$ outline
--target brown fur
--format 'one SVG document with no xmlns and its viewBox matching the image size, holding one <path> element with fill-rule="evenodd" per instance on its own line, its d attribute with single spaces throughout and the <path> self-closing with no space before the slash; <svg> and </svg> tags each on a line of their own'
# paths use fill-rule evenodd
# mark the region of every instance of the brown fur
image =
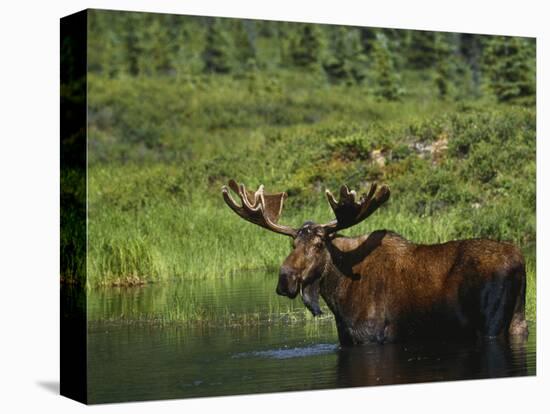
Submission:
<svg viewBox="0 0 550 414">
<path fill-rule="evenodd" d="M 322 234 L 322 229 L 311 223 L 304 226 L 295 241 L 295 248 L 282 267 L 277 293 L 295 297 L 300 286 L 312 286 L 313 281 L 320 279 L 319 287 L 321 295 L 336 318 L 340 342 L 344 345 L 374 342 L 391 342 L 411 338 L 486 336 L 497 336 L 505 333 L 527 334 L 525 318 L 525 268 L 522 253 L 511 244 L 484 239 L 459 240 L 435 245 L 417 245 L 390 231 L 378 231 L 358 238 L 337 237 L 333 239 Z M 323 239 L 325 244 L 315 250 L 310 246 L 318 241 Z M 302 230 L 308 226 L 307 234 Z"/>
</svg>

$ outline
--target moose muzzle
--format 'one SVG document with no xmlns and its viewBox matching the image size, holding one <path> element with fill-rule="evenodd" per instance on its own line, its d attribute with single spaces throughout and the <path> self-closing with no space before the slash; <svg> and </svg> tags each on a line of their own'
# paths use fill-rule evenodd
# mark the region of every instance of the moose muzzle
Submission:
<svg viewBox="0 0 550 414">
<path fill-rule="evenodd" d="M 299 289 L 298 277 L 295 271 L 291 268 L 287 266 L 282 266 L 279 273 L 279 278 L 276 290 L 277 295 L 286 296 L 292 299 L 296 297 L 298 293 Z"/>
</svg>

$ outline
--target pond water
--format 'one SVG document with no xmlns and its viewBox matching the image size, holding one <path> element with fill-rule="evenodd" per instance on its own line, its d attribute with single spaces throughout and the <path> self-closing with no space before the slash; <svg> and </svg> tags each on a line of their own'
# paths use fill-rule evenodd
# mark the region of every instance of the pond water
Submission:
<svg viewBox="0 0 550 414">
<path fill-rule="evenodd" d="M 536 375 L 536 334 L 534 324 L 530 324 L 529 340 L 514 342 L 495 340 L 461 343 L 438 342 L 374 345 L 340 349 L 333 319 L 325 306 L 325 316 L 319 320 L 309 317 L 299 299 L 293 301 L 275 295 L 275 277 L 262 274 L 246 274 L 236 277 L 159 284 L 136 288 L 93 290 L 88 294 L 88 379 L 90 404 L 125 401 L 323 389 L 343 387 Z"/>
</svg>

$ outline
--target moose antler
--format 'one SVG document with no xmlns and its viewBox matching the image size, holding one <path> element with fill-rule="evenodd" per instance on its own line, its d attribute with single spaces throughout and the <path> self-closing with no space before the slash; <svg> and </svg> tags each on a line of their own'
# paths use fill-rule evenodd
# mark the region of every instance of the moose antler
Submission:
<svg viewBox="0 0 550 414">
<path fill-rule="evenodd" d="M 337 219 L 322 226 L 330 233 L 332 233 L 350 227 L 359 223 L 369 216 L 389 198 L 390 194 L 389 188 L 385 185 L 381 186 L 377 192 L 377 186 L 374 182 L 370 187 L 369 192 L 363 195 L 357 203 L 356 200 L 356 191 L 350 191 L 346 185 L 343 185 L 340 190 L 340 199 L 338 202 L 327 188 L 326 193 L 330 205 Z"/>
<path fill-rule="evenodd" d="M 285 193 L 268 194 L 264 193 L 264 186 L 261 184 L 256 192 L 247 191 L 243 183 L 239 185 L 233 180 L 229 180 L 228 186 L 238 195 L 242 202 L 242 206 L 238 205 L 233 199 L 227 187 L 222 186 L 222 194 L 225 201 L 232 210 L 244 219 L 274 232 L 290 236 L 294 238 L 297 234 L 297 230 L 287 226 L 277 224 L 279 218 L 282 212 L 283 203 L 287 196 Z"/>
</svg>

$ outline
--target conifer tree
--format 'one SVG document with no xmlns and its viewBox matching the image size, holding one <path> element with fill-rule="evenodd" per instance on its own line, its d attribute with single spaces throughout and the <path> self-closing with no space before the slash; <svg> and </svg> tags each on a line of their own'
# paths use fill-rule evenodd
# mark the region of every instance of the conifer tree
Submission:
<svg viewBox="0 0 550 414">
<path fill-rule="evenodd" d="M 365 77 L 365 72 L 366 58 L 363 52 L 359 32 L 356 28 L 341 26 L 330 28 L 329 36 L 331 53 L 327 59 L 323 62 L 323 66 L 330 80 L 334 82 L 360 83 Z"/>
<path fill-rule="evenodd" d="M 123 30 L 123 41 L 126 59 L 126 72 L 132 75 L 137 75 L 139 72 L 139 58 L 141 51 L 139 43 L 139 32 L 141 28 L 141 22 L 139 13 L 127 13 L 121 17 Z"/>
<path fill-rule="evenodd" d="M 236 59 L 240 66 L 245 69 L 251 67 L 256 58 L 255 37 L 255 32 L 254 21 L 250 20 L 236 20 L 233 29 L 233 35 Z"/>
<path fill-rule="evenodd" d="M 211 20 L 207 30 L 204 50 L 202 54 L 204 67 L 204 71 L 210 73 L 229 73 L 233 67 L 233 45 L 230 37 L 224 27 L 220 19 L 216 18 Z"/>
<path fill-rule="evenodd" d="M 254 21 L 257 28 L 258 34 L 266 38 L 272 38 L 277 36 L 279 22 L 259 20 L 260 21 Z"/>
<path fill-rule="evenodd" d="M 112 29 L 120 22 L 122 15 L 112 12 L 108 12 L 101 10 L 89 10 L 89 27 L 88 38 L 90 43 L 93 43 L 94 47 L 88 48 L 88 71 L 100 73 L 108 77 L 116 77 L 118 74 L 126 72 L 126 51 L 122 39 L 121 30 L 116 31 Z"/>
<path fill-rule="evenodd" d="M 471 82 L 472 92 L 474 94 L 478 94 L 480 89 L 481 79 L 481 60 L 483 45 L 483 36 L 474 34 L 459 34 L 459 51 L 466 65 L 463 70 L 466 76 L 470 78 Z"/>
<path fill-rule="evenodd" d="M 395 70 L 391 53 L 388 47 L 387 39 L 383 33 L 378 33 L 376 42 L 374 42 L 371 55 L 373 60 L 373 74 L 375 85 L 374 91 L 377 96 L 390 100 L 397 100 L 401 94 L 401 89 L 399 85 L 399 77 Z"/>
<path fill-rule="evenodd" d="M 310 68 L 316 65 L 320 62 L 322 51 L 322 42 L 320 30 L 316 24 L 303 24 L 299 26 L 298 30 L 290 40 L 289 51 L 293 64 L 299 67 Z"/>
<path fill-rule="evenodd" d="M 144 13 L 139 16 L 142 21 L 142 29 L 138 34 L 137 38 L 139 49 L 138 65 L 140 74 L 150 75 L 169 74 L 174 72 L 181 42 L 179 36 L 179 27 L 174 24 L 173 19 L 174 16 L 169 15 Z"/>
<path fill-rule="evenodd" d="M 363 27 L 359 29 L 360 31 L 360 36 L 363 49 L 365 54 L 370 54 L 373 48 L 374 43 L 376 42 L 377 34 L 378 29 L 367 27 Z"/>
<path fill-rule="evenodd" d="M 499 101 L 504 102 L 535 95 L 535 79 L 534 42 L 529 39 L 517 37 L 494 36 L 488 42 L 484 54 L 484 62 L 489 81 L 490 86 Z"/>
<path fill-rule="evenodd" d="M 182 62 L 182 55 L 186 46 L 185 39 L 185 23 L 181 16 L 167 14 L 162 16 L 166 32 L 166 43 L 163 47 L 167 56 L 165 60 L 166 64 L 164 68 L 159 68 L 166 73 L 177 72 Z"/>
<path fill-rule="evenodd" d="M 408 61 L 410 66 L 416 69 L 426 69 L 434 66 L 436 58 L 435 42 L 436 32 L 428 31 L 412 30 L 410 33 L 408 52 Z"/>
<path fill-rule="evenodd" d="M 410 31 L 401 29 L 392 29 L 384 28 L 382 29 L 377 29 L 386 36 L 388 47 L 392 54 L 392 58 L 394 66 L 397 70 L 401 70 L 406 66 L 407 60 L 406 54 L 404 53 L 409 43 Z"/>
<path fill-rule="evenodd" d="M 439 93 L 439 97 L 444 99 L 454 94 L 454 87 L 453 83 L 455 80 L 455 63 L 452 48 L 448 41 L 445 34 L 441 33 L 435 33 L 434 43 L 435 65 L 435 82 Z"/>
</svg>

